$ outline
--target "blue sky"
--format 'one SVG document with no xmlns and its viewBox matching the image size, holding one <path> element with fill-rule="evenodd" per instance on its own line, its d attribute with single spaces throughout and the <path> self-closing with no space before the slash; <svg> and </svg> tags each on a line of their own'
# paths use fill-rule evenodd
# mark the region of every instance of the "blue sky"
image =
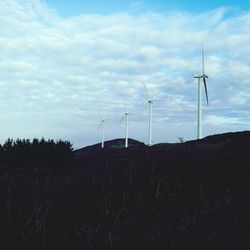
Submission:
<svg viewBox="0 0 250 250">
<path fill-rule="evenodd" d="M 119 122 L 124 112 L 124 105 L 131 114 L 129 118 L 129 133 L 132 138 L 147 142 L 148 117 L 143 82 L 146 84 L 150 97 L 166 101 L 153 104 L 153 142 L 176 142 L 180 136 L 189 141 L 196 138 L 197 103 L 197 83 L 193 76 L 201 71 L 201 42 L 204 41 L 206 72 L 209 77 L 207 84 L 210 103 L 208 107 L 203 97 L 203 136 L 232 131 L 250 130 L 250 113 L 249 109 L 250 97 L 250 16 L 249 3 L 245 1 L 203 1 L 203 5 L 197 1 L 90 1 L 82 1 L 0 0 L 0 44 L 1 48 L 0 59 L 0 118 L 1 122 L 0 141 L 2 142 L 8 138 L 27 138 L 40 137 L 69 140 L 73 142 L 75 148 L 100 142 L 99 117 L 99 110 L 106 120 L 105 140 L 124 137 L 125 127 Z"/>
<path fill-rule="evenodd" d="M 195 13 L 202 11 L 210 10 L 224 6 L 228 6 L 239 8 L 243 10 L 248 9 L 250 5 L 249 1 L 222 0 L 212 1 L 185 0 L 151 0 L 139 1 L 119 0 L 121 1 L 111 0 L 104 1 L 102 0 L 88 1 L 76 0 L 72 1 L 64 0 L 46 0 L 46 3 L 52 8 L 56 10 L 58 14 L 62 16 L 67 17 L 84 14 L 94 14 L 92 13 L 101 14 L 111 14 L 119 12 L 141 13 L 145 11 L 152 11 L 160 13 L 165 12 L 172 10 L 176 10 L 187 11 Z"/>
</svg>

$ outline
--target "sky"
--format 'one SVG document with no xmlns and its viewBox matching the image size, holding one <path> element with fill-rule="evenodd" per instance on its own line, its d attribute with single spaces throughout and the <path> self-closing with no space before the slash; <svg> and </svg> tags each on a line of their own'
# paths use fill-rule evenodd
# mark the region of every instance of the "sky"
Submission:
<svg viewBox="0 0 250 250">
<path fill-rule="evenodd" d="M 101 136 L 99 111 L 105 121 L 105 140 L 123 138 L 125 134 L 124 121 L 120 122 L 125 111 L 129 112 L 129 136 L 133 138 L 147 143 L 148 127 L 148 110 L 143 82 L 146 86 L 150 99 L 162 100 L 153 104 L 153 143 L 168 142 L 178 142 L 178 137 L 188 140 L 196 139 L 197 115 L 197 80 L 192 77 L 201 72 L 201 45 L 203 40 L 205 57 L 205 71 L 209 77 L 207 81 L 209 100 L 207 107 L 203 87 L 202 119 L 203 137 L 220 133 L 249 130 L 250 126 L 250 8 L 250 1 L 166 1 L 118 1 L 112 0 L 108 1 L 24 0 L 0 0 L 0 126 L 0 142 L 2 143 L 8 138 L 47 138 L 68 140 L 73 143 L 74 149 L 100 142 Z"/>
</svg>

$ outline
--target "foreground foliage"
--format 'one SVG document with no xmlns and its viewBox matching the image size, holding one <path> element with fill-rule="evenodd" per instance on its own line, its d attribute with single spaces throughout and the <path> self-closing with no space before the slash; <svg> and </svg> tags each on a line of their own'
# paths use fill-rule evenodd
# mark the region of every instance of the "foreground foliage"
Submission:
<svg viewBox="0 0 250 250">
<path fill-rule="evenodd" d="M 181 249 L 218 250 L 250 249 L 250 228 L 249 224 L 250 196 L 249 142 L 250 133 L 223 136 L 222 138 L 212 138 L 198 142 L 182 143 L 174 145 L 160 145 L 152 147 L 135 147 L 127 150 L 108 148 L 104 150 L 98 150 L 78 151 L 75 167 L 72 172 L 46 173 L 34 171 L 11 174 L 3 173 L 0 177 L 0 198 L 2 202 L 0 206 L 0 242 L 3 249 L 70 250 L 91 249 L 102 250 L 137 249 L 152 250 L 170 249 L 177 250 Z"/>
<path fill-rule="evenodd" d="M 31 141 L 30 139 L 16 139 L 18 140 L 9 139 L 2 145 L 0 145 L 0 164 L 1 168 L 8 168 L 9 170 L 18 168 L 22 170 L 30 168 L 41 168 L 51 169 L 64 170 L 72 166 L 73 159 L 74 155 L 72 145 L 70 142 L 60 140 L 55 142 L 55 141 L 50 139 L 46 141 L 44 138 L 40 139 L 40 140 L 36 138 Z"/>
</svg>

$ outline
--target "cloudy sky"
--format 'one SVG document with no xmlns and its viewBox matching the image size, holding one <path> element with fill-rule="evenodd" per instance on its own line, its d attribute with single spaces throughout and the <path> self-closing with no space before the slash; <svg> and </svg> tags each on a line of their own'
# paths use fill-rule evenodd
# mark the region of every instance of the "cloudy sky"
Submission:
<svg viewBox="0 0 250 250">
<path fill-rule="evenodd" d="M 57 139 L 70 140 L 76 148 L 100 142 L 99 111 L 106 120 L 105 136 L 107 140 L 124 137 L 124 125 L 120 120 L 124 112 L 124 106 L 129 113 L 129 127 L 130 137 L 147 142 L 148 116 L 143 81 L 147 88 L 151 99 L 160 99 L 164 101 L 153 103 L 153 143 L 178 141 L 178 136 L 188 140 L 196 138 L 197 103 L 197 81 L 192 77 L 201 71 L 201 43 L 204 43 L 208 90 L 210 105 L 206 106 L 203 90 L 203 136 L 224 132 L 250 130 L 250 3 L 246 1 L 223 1 L 171 0 L 159 1 L 147 0 L 143 1 L 107 0 L 90 1 L 46 0 L 0 0 L 0 126 L 0 142 L 8 138 L 26 138 L 41 137 Z"/>
</svg>

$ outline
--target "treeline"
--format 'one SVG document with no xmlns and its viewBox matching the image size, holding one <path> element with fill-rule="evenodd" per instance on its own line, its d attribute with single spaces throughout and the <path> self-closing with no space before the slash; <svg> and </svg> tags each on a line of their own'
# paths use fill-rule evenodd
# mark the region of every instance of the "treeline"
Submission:
<svg viewBox="0 0 250 250">
<path fill-rule="evenodd" d="M 3 168 L 13 169 L 20 168 L 43 168 L 59 170 L 61 169 L 63 170 L 67 169 L 72 165 L 74 157 L 73 149 L 72 144 L 68 141 L 63 141 L 61 140 L 55 141 L 51 139 L 47 140 L 43 139 L 45 138 L 40 139 L 34 138 L 33 140 L 27 139 L 17 139 L 15 140 L 11 139 L 7 139 L 5 143 L 0 146 L 0 167 Z"/>
</svg>

